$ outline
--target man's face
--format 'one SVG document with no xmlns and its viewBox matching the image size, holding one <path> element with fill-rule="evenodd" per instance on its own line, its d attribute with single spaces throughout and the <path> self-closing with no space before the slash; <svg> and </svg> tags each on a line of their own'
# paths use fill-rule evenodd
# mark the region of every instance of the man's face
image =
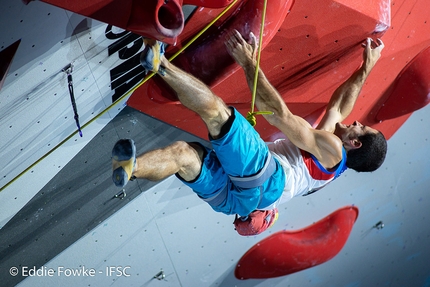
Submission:
<svg viewBox="0 0 430 287">
<path fill-rule="evenodd" d="M 350 125 L 346 125 L 342 123 L 337 123 L 336 126 L 334 133 L 336 135 L 341 139 L 344 144 L 345 148 L 359 148 L 362 144 L 358 141 L 358 137 L 363 135 L 367 133 L 377 133 L 378 131 L 377 130 L 367 126 L 362 125 L 362 124 L 357 121 L 355 121 Z"/>
</svg>

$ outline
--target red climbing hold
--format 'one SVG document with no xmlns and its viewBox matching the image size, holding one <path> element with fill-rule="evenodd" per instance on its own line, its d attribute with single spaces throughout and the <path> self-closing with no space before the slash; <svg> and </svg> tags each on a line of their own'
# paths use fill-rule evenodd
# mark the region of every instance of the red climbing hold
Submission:
<svg viewBox="0 0 430 287">
<path fill-rule="evenodd" d="M 336 211 L 312 225 L 300 230 L 294 231 L 280 231 L 264 239 L 255 245 L 244 254 L 237 264 L 235 271 L 236 278 L 241 279 L 257 279 L 279 277 L 303 270 L 323 263 L 333 258 L 343 247 L 347 240 L 358 215 L 358 208 L 354 206 L 347 206 Z"/>
<path fill-rule="evenodd" d="M 76 13 L 90 18 L 95 19 L 143 36 L 160 40 L 167 43 L 171 44 L 175 43 L 177 38 L 184 28 L 184 17 L 182 9 L 182 0 L 172 0 L 168 1 L 160 0 L 155 0 L 141 1 L 135 0 L 123 1 L 101 0 L 73 1 L 65 0 L 41 0 L 44 2 Z M 32 0 L 23 0 L 24 4 L 28 4 Z"/>
</svg>

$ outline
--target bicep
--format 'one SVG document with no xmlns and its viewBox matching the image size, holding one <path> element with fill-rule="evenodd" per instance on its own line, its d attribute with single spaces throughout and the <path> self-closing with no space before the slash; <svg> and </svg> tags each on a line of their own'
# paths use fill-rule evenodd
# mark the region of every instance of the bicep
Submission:
<svg viewBox="0 0 430 287">
<path fill-rule="evenodd" d="M 307 121 L 300 117 L 292 114 L 289 116 L 281 119 L 274 124 L 280 131 L 284 133 L 293 144 L 299 148 L 314 154 L 317 147 L 316 140 L 316 131 Z"/>
<path fill-rule="evenodd" d="M 341 148 L 342 144 L 339 138 L 332 133 L 326 131 L 314 129 L 307 121 L 300 117 L 293 115 L 280 121 L 283 124 L 274 125 L 284 133 L 293 144 L 299 148 L 312 154 L 318 159 L 323 166 L 327 168 L 333 166 L 339 162 L 342 156 L 342 150 Z"/>
</svg>

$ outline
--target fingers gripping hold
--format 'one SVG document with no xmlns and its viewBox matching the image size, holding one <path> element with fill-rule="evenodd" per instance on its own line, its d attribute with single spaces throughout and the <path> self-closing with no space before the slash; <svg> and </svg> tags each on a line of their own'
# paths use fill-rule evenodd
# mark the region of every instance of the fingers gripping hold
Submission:
<svg viewBox="0 0 430 287">
<path fill-rule="evenodd" d="M 257 41 L 254 34 L 250 33 L 250 39 L 248 44 L 242 36 L 236 29 L 228 33 L 227 38 L 225 42 L 226 47 L 229 53 L 240 66 L 246 65 L 250 60 L 251 62 L 256 61 L 257 49 Z"/>
<path fill-rule="evenodd" d="M 381 39 L 376 39 L 376 43 L 372 38 L 367 38 L 365 43 L 362 44 L 363 48 L 364 46 L 363 57 L 364 63 L 370 68 L 372 68 L 376 63 L 380 57 L 381 56 L 381 52 L 385 46 Z"/>
</svg>

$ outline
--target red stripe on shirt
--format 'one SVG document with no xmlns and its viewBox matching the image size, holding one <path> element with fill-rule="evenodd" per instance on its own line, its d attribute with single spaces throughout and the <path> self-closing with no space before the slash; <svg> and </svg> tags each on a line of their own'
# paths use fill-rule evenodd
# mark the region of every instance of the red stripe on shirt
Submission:
<svg viewBox="0 0 430 287">
<path fill-rule="evenodd" d="M 321 170 L 317 165 L 314 160 L 308 152 L 301 150 L 300 149 L 302 156 L 303 160 L 312 178 L 316 180 L 328 180 L 334 177 L 334 173 L 332 174 L 328 174 Z"/>
</svg>

